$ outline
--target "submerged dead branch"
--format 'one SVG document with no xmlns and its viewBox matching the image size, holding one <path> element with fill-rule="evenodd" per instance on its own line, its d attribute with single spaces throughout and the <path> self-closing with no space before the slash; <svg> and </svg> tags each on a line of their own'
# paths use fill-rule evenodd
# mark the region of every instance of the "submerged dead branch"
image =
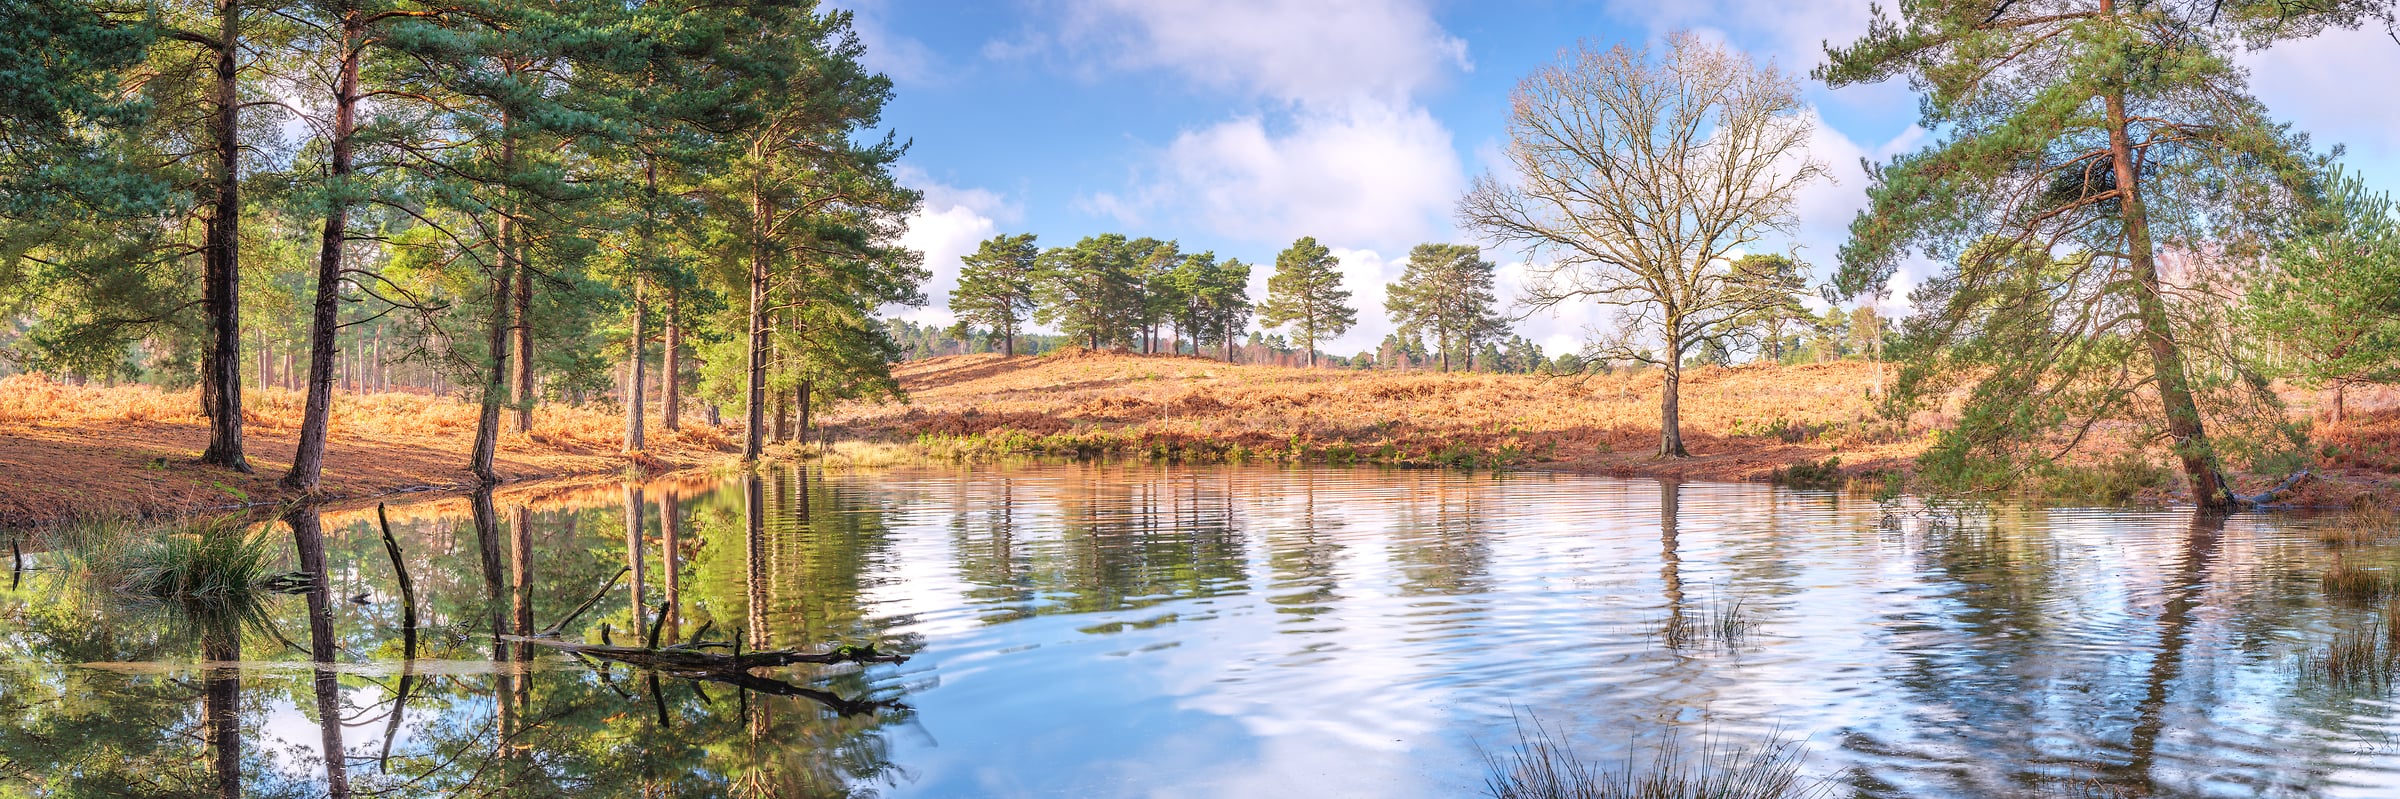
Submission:
<svg viewBox="0 0 2400 799">
<path fill-rule="evenodd" d="M 744 672 L 752 669 L 804 664 L 874 663 L 899 663 L 908 661 L 906 655 L 882 652 L 872 645 L 838 647 L 823 653 L 777 650 L 728 654 L 708 652 L 705 644 L 681 645 L 659 648 L 585 644 L 546 637 L 511 636 L 500 637 L 504 640 L 534 644 L 564 651 L 678 674 L 693 673 Z"/>
</svg>

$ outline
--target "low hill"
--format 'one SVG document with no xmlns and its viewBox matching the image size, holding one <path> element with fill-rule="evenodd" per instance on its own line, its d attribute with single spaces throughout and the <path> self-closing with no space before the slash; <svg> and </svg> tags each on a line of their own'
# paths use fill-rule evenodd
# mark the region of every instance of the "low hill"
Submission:
<svg viewBox="0 0 2400 799">
<path fill-rule="evenodd" d="M 1923 429 L 1873 417 L 1877 365 L 1859 362 L 1688 370 L 1680 402 L 1689 459 L 1657 460 L 1660 384 L 1657 372 L 1571 377 L 1418 371 L 1359 371 L 1231 364 L 1199 357 L 1072 352 L 1038 356 L 963 355 L 907 362 L 898 371 L 910 403 L 850 406 L 829 415 L 825 423 L 839 437 L 910 442 L 965 452 L 1031 451 L 1089 456 L 1106 453 L 1198 460 L 1285 460 L 1553 467 L 1598 473 L 1726 480 L 1764 479 L 1780 466 L 1838 456 L 1850 467 L 1895 468 L 1923 449 Z"/>
</svg>

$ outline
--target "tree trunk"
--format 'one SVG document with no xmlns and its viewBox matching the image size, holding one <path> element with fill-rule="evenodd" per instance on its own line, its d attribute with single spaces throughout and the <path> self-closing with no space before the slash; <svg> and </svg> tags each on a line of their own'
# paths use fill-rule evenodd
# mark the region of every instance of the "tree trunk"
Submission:
<svg viewBox="0 0 2400 799">
<path fill-rule="evenodd" d="M 510 534 L 511 542 L 511 573 L 514 628 L 519 636 L 535 636 L 532 603 L 533 586 L 532 573 L 532 514 L 529 507 L 521 504 L 514 508 Z M 531 644 L 519 643 L 514 654 L 517 662 L 530 661 L 532 650 Z"/>
<path fill-rule="evenodd" d="M 1659 456 L 1663 458 L 1683 458 L 1689 456 L 1680 434 L 1679 415 L 1679 395 L 1681 371 L 1679 348 L 1670 347 L 1662 387 L 1661 422 L 1661 444 Z"/>
<path fill-rule="evenodd" d="M 214 192 L 203 241 L 203 306 L 210 328 L 209 348 L 203 359 L 203 410 L 211 420 L 210 443 L 200 459 L 201 463 L 223 466 L 242 473 L 254 472 L 244 455 L 239 342 L 239 222 L 241 210 L 238 188 L 239 134 L 238 62 L 241 7 L 239 0 L 220 0 L 218 7 L 220 28 L 214 70 L 215 81 L 210 135 L 215 157 Z"/>
<path fill-rule="evenodd" d="M 1012 330 L 1004 334 L 1004 357 L 1014 357 L 1014 332 Z"/>
<path fill-rule="evenodd" d="M 285 488 L 314 494 L 319 485 L 330 411 L 332 369 L 338 325 L 339 284 L 346 241 L 348 182 L 354 170 L 352 145 L 361 53 L 364 43 L 364 23 L 360 10 L 351 2 L 342 7 L 343 52 L 336 89 L 330 160 L 329 205 L 320 236 L 315 292 L 311 308 L 309 377 L 294 462 L 280 482 Z"/>
<path fill-rule="evenodd" d="M 667 300 L 662 377 L 662 412 L 664 428 L 669 431 L 680 431 L 681 334 L 680 315 L 680 288 L 671 288 Z"/>
<path fill-rule="evenodd" d="M 779 393 L 774 396 L 774 416 L 772 434 L 772 439 L 777 442 L 785 442 L 790 440 L 790 425 L 791 419 L 790 396 Z"/>
<path fill-rule="evenodd" d="M 511 304 L 508 297 L 514 272 L 510 256 L 513 228 L 512 219 L 504 213 L 497 224 L 500 243 L 501 263 L 493 274 L 491 315 L 488 331 L 487 376 L 481 392 L 479 417 L 470 470 L 481 484 L 490 485 L 500 482 L 494 467 L 500 413 L 508 375 L 509 355 L 507 347 L 511 328 Z"/>
<path fill-rule="evenodd" d="M 769 251 L 766 236 L 769 219 L 767 201 L 755 174 L 752 179 L 752 205 L 749 324 L 749 335 L 746 421 L 747 425 L 743 460 L 754 461 L 762 455 L 764 444 L 768 329 L 766 315 L 766 297 Z"/>
<path fill-rule="evenodd" d="M 2105 98 L 2112 165 L 2120 199 L 2133 275 L 2137 284 L 2135 300 L 2153 370 L 2176 453 L 2181 462 L 2194 502 L 2204 508 L 2223 508 L 2231 504 L 2190 386 L 2182 355 L 2174 339 L 2165 305 L 2129 136 L 2122 93 L 2111 92 Z"/>
<path fill-rule="evenodd" d="M 2339 425 L 2345 421 L 2346 415 L 2346 383 L 2337 382 L 2334 386 L 2333 393 L 2333 400 L 2330 420 L 2332 424 Z"/>
<path fill-rule="evenodd" d="M 518 432 L 529 432 L 533 424 L 533 407 L 536 403 L 530 330 L 531 324 L 530 310 L 534 276 L 521 252 L 513 252 L 509 257 L 514 262 L 515 282 L 512 299 L 514 322 L 512 328 L 514 350 L 514 371 L 512 377 L 513 400 L 515 404 L 515 426 Z"/>
<path fill-rule="evenodd" d="M 648 313 L 643 279 L 636 276 L 633 289 L 634 311 L 632 336 L 629 345 L 628 385 L 626 411 L 625 449 L 629 452 L 638 452 L 644 448 L 644 403 L 646 392 L 646 375 L 643 355 L 644 341 L 642 333 L 646 329 Z"/>
<path fill-rule="evenodd" d="M 797 395 L 798 413 L 799 417 L 797 441 L 804 446 L 808 444 L 812 418 L 813 388 L 813 378 L 805 378 L 800 381 Z"/>
</svg>

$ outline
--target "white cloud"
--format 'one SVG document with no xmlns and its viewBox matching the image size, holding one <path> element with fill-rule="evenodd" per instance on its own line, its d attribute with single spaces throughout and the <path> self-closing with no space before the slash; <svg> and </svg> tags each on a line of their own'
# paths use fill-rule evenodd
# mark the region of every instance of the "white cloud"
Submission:
<svg viewBox="0 0 2400 799">
<path fill-rule="evenodd" d="M 928 301 L 922 308 L 886 308 L 886 313 L 921 324 L 947 325 L 956 319 L 947 306 L 948 294 L 956 286 L 962 257 L 973 253 L 981 242 L 1001 232 L 1000 225 L 1021 219 L 1022 209 L 1001 195 L 985 189 L 955 187 L 935 181 L 920 170 L 903 165 L 897 172 L 902 183 L 924 192 L 925 198 L 920 210 L 908 218 L 908 231 L 900 238 L 903 245 L 921 253 L 930 276 L 922 287 Z"/>
<path fill-rule="evenodd" d="M 1104 192 L 1087 197 L 1080 206 L 1132 224 L 1150 216 L 1170 216 L 1197 223 L 1221 235 L 1247 241 L 1282 244 L 1302 236 L 1315 236 L 1331 245 L 1403 248 L 1447 231 L 1449 210 L 1466 182 L 1449 131 L 1421 107 L 1396 108 L 1363 101 L 1339 112 L 1300 112 L 1281 126 L 1260 115 L 1243 116 L 1180 134 L 1158 154 L 1147 181 L 1131 200 Z"/>
<path fill-rule="evenodd" d="M 1096 53 L 1099 64 L 1113 68 L 1165 68 L 1211 88 L 1262 94 L 1280 100 L 1311 105 L 1344 104 L 1362 95 L 1396 102 L 1445 77 L 1451 68 L 1471 69 L 1464 41 L 1444 33 L 1423 3 L 1413 0 L 1069 0 L 1060 35 L 1061 44 Z M 986 54 L 1012 55 L 1043 44 L 1043 37 L 1031 36 L 1021 42 L 987 44 Z"/>
<path fill-rule="evenodd" d="M 2366 29 L 2330 32 L 2308 40 L 2286 42 L 2242 59 L 2252 70 L 2252 89 L 2276 119 L 2292 122 L 2298 129 L 2310 133 L 2320 148 L 2342 143 L 2349 150 L 2342 162 L 2363 173 L 2372 186 L 2400 190 L 2400 102 L 2393 102 L 2387 78 L 2372 77 L 2400 74 L 2400 45 L 2389 39 L 2380 25 L 2370 24 Z"/>
<path fill-rule="evenodd" d="M 1654 0 L 1610 0 L 1607 7 L 1617 18 L 1645 21 L 1654 34 L 1689 28 L 1702 36 L 1750 44 L 1749 49 L 1789 72 L 1804 76 L 1822 59 L 1824 43 L 1845 44 L 1866 33 L 1871 5 L 1850 0 L 1684 0 L 1680 2 L 1658 2 Z"/>
<path fill-rule="evenodd" d="M 1029 33 L 1022 41 L 988 43 L 986 56 L 1014 57 L 1053 41 L 1090 70 L 1160 69 L 1179 74 L 1201 87 L 1261 101 L 1264 107 L 1186 130 L 1150 152 L 1127 190 L 1089 192 L 1075 202 L 1080 211 L 1130 225 L 1152 222 L 1191 225 L 1229 238 L 1278 246 L 1306 234 L 1335 246 L 1401 248 L 1447 231 L 1448 211 L 1466 181 L 1448 128 L 1416 102 L 1416 95 L 1470 64 L 1463 41 L 1444 32 L 1421 0 L 1068 0 L 1055 40 Z"/>
</svg>

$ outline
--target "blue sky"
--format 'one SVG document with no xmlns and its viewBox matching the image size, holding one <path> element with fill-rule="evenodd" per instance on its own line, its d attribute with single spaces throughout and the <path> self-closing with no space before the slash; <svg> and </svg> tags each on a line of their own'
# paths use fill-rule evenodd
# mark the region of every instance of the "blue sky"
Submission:
<svg viewBox="0 0 2400 799">
<path fill-rule="evenodd" d="M 1471 241 L 1450 222 L 1450 209 L 1473 176 L 1499 169 L 1509 92 L 1519 78 L 1573 44 L 1657 43 L 1669 30 L 1692 30 L 1799 74 L 1821 126 L 1810 150 L 1837 178 L 1803 194 L 1796 234 L 1770 249 L 1793 249 L 1827 273 L 1849 220 L 1865 202 L 1860 158 L 1880 159 L 1925 145 L 1912 92 L 1897 84 L 1830 90 L 1804 79 L 1826 40 L 1845 42 L 1864 31 L 1868 4 L 1851 0 L 1553 0 L 1467 2 L 1400 0 L 839 0 L 857 14 L 870 65 L 895 78 L 897 97 L 884 122 L 913 143 L 903 176 L 928 196 L 908 235 L 934 275 L 928 306 L 901 314 L 919 321 L 948 322 L 944 303 L 962 255 L 996 232 L 1033 232 L 1048 246 L 1103 232 L 1176 239 L 1187 249 L 1265 263 L 1298 236 L 1311 234 L 1341 255 L 1361 325 L 1324 348 L 1345 353 L 1369 348 L 1392 328 L 1382 315 L 1383 284 L 1399 276 L 1408 247 L 1425 241 Z M 2376 30 L 2332 34 L 2251 57 L 2254 90 L 2278 116 L 2349 152 L 2347 162 L 2384 188 L 2400 186 L 2400 46 Z M 1592 308 L 1529 315 L 1517 327 L 1552 352 L 1567 350 L 1602 317 Z M 1522 277 L 1521 254 L 1496 250 L 1505 295 Z M 1254 294 L 1263 294 L 1265 268 L 1254 274 Z"/>
</svg>

